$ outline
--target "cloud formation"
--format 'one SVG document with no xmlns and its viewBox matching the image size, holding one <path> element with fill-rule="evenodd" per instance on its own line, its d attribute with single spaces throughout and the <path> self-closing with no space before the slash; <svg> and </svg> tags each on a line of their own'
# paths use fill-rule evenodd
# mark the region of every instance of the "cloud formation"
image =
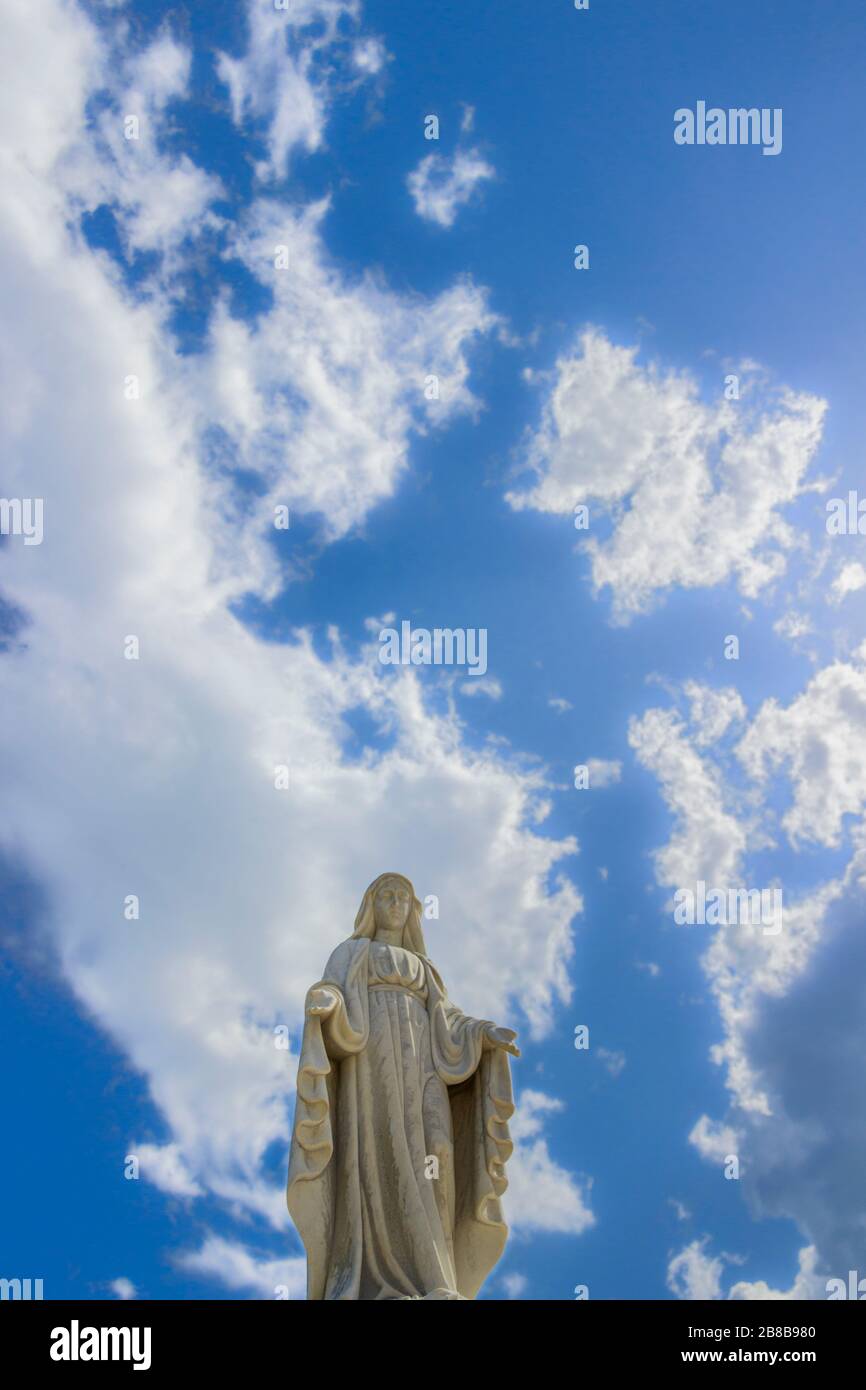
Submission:
<svg viewBox="0 0 866 1390">
<path fill-rule="evenodd" d="M 577 844 L 543 834 L 549 803 L 545 777 L 499 746 L 472 747 L 455 712 L 414 670 L 385 674 L 370 642 L 351 655 L 333 626 L 321 644 L 302 628 L 275 642 L 258 637 L 236 617 L 235 602 L 252 593 L 265 600 L 291 580 L 270 541 L 276 501 L 320 519 L 323 543 L 343 535 L 398 486 L 413 434 L 475 407 L 467 382 L 471 342 L 493 322 L 482 291 L 463 281 L 431 300 L 346 276 L 328 258 L 321 229 L 326 208 L 256 198 L 227 246 L 274 294 L 254 325 L 217 304 L 201 353 L 181 357 L 169 329 L 176 270 L 212 213 L 213 180 L 163 149 L 154 126 L 190 77 L 189 55 L 167 36 L 121 66 L 111 110 L 132 90 L 152 126 L 144 160 L 85 114 L 110 45 L 80 12 L 56 2 L 35 38 L 14 3 L 11 63 L 19 87 L 0 106 L 10 153 L 0 244 L 8 313 L 0 347 L 8 386 L 3 429 L 9 491 L 45 499 L 45 535 L 40 547 L 3 546 L 0 575 L 6 601 L 25 616 L 0 665 L 5 714 L 0 742 L 9 769 L 0 840 L 48 894 L 46 931 L 64 982 L 147 1081 L 163 1130 L 134 1136 L 145 1178 L 178 1199 L 218 1198 L 232 1214 L 259 1219 L 259 1230 L 288 1228 L 282 1187 L 264 1161 L 272 1143 L 287 1143 L 294 1055 L 280 1044 L 300 1030 L 304 992 L 352 923 L 362 889 L 386 865 L 398 866 L 440 901 L 441 918 L 429 926 L 431 952 L 464 1009 L 544 1035 L 570 991 L 571 926 L 582 899 L 562 870 Z M 552 1156 L 535 1128 L 515 1166 L 514 1211 L 532 1229 L 579 1230 L 588 1221 L 579 1188 Z M 297 1288 L 297 1262 L 274 1261 L 213 1235 L 186 1266 L 263 1294 L 276 1280 Z M 159 249 L 158 269 L 133 293 L 108 255 L 87 246 L 78 218 L 107 199 L 133 248 Z M 268 112 L 268 175 L 278 173 L 292 146 L 315 139 L 320 113 L 299 133 L 285 130 L 277 108 Z M 148 190 L 180 168 L 185 191 L 161 206 Z M 247 72 L 231 69 L 237 120 L 248 119 Z M 440 401 L 424 402 L 426 371 L 440 374 Z M 274 244 L 288 247 L 288 274 L 278 279 Z M 362 711 L 374 733 L 359 741 L 352 720 Z M 307 6 L 333 19 L 354 6 Z M 32 96 L 54 80 L 51 103 Z"/>
<path fill-rule="evenodd" d="M 677 930 L 709 933 L 700 961 L 718 1009 L 722 1035 L 710 1056 L 724 1071 L 731 1104 L 723 1120 L 699 1115 L 688 1138 L 720 1175 L 727 1155 L 738 1155 L 742 1188 L 755 1216 L 791 1218 L 807 1239 L 791 1292 L 772 1290 L 764 1283 L 740 1284 L 735 1297 L 825 1297 L 825 1282 L 862 1265 L 862 1230 L 866 1222 L 861 1176 L 866 1159 L 866 1131 L 862 1103 L 862 1058 L 866 1043 L 861 981 L 866 963 L 862 929 L 866 883 L 866 780 L 862 768 L 866 711 L 866 646 L 819 671 L 788 704 L 767 698 L 750 718 L 735 691 L 686 688 L 692 718 L 676 709 L 653 709 L 631 723 L 630 741 L 640 762 L 655 774 L 674 821 L 669 841 L 654 856 L 658 881 L 669 890 L 701 879 L 715 887 L 742 887 L 772 881 L 774 856 L 812 852 L 792 887 L 780 878 L 784 902 L 781 931 L 774 936 L 741 925 Z M 817 857 L 814 850 L 833 851 L 833 858 Z"/>
<path fill-rule="evenodd" d="M 560 357 L 552 374 L 539 378 L 546 389 L 539 426 L 526 438 L 525 461 L 534 481 L 506 494 L 511 507 L 567 516 L 580 504 L 590 507 L 589 537 L 585 542 L 595 592 L 610 588 L 614 621 L 625 622 L 646 611 L 674 586 L 697 589 L 733 581 L 743 595 L 754 598 L 784 573 L 788 555 L 799 539 L 782 512 L 807 487 L 806 474 L 821 438 L 825 401 L 788 390 L 707 404 L 700 399 L 696 382 L 687 374 L 638 364 L 637 349 L 617 346 L 596 328 L 581 333 L 572 351 Z"/>
<path fill-rule="evenodd" d="M 452 228 L 459 211 L 473 199 L 481 184 L 495 177 L 495 170 L 477 149 L 459 149 L 450 157 L 434 152 L 424 157 L 408 177 L 407 183 L 416 211 L 419 216 L 444 228 Z"/>
</svg>

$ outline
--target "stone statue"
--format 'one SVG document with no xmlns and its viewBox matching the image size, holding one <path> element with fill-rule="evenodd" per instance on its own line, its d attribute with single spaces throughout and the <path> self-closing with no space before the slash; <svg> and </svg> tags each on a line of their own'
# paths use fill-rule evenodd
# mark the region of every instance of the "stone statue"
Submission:
<svg viewBox="0 0 866 1390">
<path fill-rule="evenodd" d="M 519 1056 L 514 1031 L 465 1016 L 447 997 L 445 985 L 427 953 L 421 926 L 421 905 L 409 880 L 392 872 L 378 877 L 365 892 L 352 935 L 332 952 L 321 981 L 307 992 L 286 1203 L 307 1250 L 307 1298 L 317 1300 L 472 1300 L 503 1251 L 508 1232 L 499 1202 L 507 1185 L 504 1167 L 513 1149 L 507 1123 L 514 1111 L 508 1054 Z"/>
</svg>

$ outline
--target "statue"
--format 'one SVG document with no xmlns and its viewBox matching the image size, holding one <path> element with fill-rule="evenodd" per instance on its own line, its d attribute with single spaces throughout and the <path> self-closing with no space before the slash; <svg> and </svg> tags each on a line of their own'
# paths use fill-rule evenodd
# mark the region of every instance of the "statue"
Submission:
<svg viewBox="0 0 866 1390">
<path fill-rule="evenodd" d="M 421 926 L 421 906 L 409 879 L 389 872 L 376 879 L 365 892 L 352 935 L 329 956 L 323 979 L 307 993 L 286 1201 L 307 1252 L 307 1298 L 317 1300 L 472 1300 L 503 1251 L 508 1232 L 499 1202 L 507 1186 L 505 1165 L 513 1149 L 507 1123 L 514 1111 L 508 1054 L 519 1056 L 514 1031 L 465 1016 L 448 998 L 445 985 L 427 953 Z"/>
</svg>

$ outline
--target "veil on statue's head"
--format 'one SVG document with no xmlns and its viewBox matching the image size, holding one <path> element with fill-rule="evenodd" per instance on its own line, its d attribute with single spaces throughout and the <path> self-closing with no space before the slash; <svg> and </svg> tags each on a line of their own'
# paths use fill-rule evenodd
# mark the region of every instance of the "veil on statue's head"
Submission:
<svg viewBox="0 0 866 1390">
<path fill-rule="evenodd" d="M 411 903 L 408 917 L 403 932 L 403 945 L 417 954 L 426 957 L 427 951 L 421 925 L 422 905 L 416 896 L 413 884 L 403 874 L 388 872 L 380 875 L 370 884 L 365 893 L 355 920 L 353 938 L 374 938 L 376 929 L 374 903 L 377 890 L 384 881 L 392 879 L 399 881 L 407 887 L 411 896 Z"/>
</svg>

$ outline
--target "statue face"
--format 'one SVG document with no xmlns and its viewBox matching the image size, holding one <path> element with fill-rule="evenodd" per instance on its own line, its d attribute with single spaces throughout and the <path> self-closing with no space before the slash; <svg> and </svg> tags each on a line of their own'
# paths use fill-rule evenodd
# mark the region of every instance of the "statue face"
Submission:
<svg viewBox="0 0 866 1390">
<path fill-rule="evenodd" d="M 412 900 L 410 891 L 400 880 L 388 879 L 379 886 L 374 899 L 374 917 L 376 929 L 391 935 L 402 931 L 408 919 Z"/>
</svg>

